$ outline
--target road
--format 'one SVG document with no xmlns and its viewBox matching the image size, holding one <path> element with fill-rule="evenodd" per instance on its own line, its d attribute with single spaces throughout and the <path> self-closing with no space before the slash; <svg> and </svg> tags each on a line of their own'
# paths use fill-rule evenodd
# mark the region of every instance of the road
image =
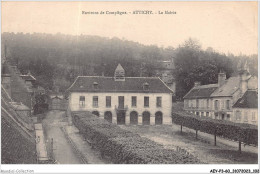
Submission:
<svg viewBox="0 0 260 174">
<path fill-rule="evenodd" d="M 82 161 L 66 138 L 61 128 L 68 125 L 68 123 L 66 119 L 67 118 L 63 116 L 65 112 L 55 111 L 51 111 L 47 113 L 46 117 L 43 121 L 43 127 L 45 134 L 47 147 L 50 147 L 48 148 L 50 152 L 50 148 L 51 140 L 53 137 L 53 156 L 57 163 L 60 164 L 80 164 L 83 162 Z"/>
</svg>

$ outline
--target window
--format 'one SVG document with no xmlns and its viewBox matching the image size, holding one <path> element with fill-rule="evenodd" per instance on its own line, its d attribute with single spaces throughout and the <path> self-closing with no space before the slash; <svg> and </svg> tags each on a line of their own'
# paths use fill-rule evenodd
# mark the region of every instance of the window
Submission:
<svg viewBox="0 0 260 174">
<path fill-rule="evenodd" d="M 162 107 L 162 97 L 157 97 L 156 100 L 156 106 L 158 107 Z"/>
<path fill-rule="evenodd" d="M 246 110 L 244 113 L 244 122 L 248 122 L 248 114 Z"/>
<path fill-rule="evenodd" d="M 207 99 L 207 108 L 209 108 L 209 99 Z"/>
<path fill-rule="evenodd" d="M 93 87 L 95 90 L 98 89 L 98 84 L 99 83 L 95 82 L 93 83 Z"/>
<path fill-rule="evenodd" d="M 222 109 L 225 109 L 225 101 L 223 100 L 221 100 L 221 106 L 218 108 Z"/>
<path fill-rule="evenodd" d="M 252 112 L 252 121 L 256 121 L 255 112 Z"/>
<path fill-rule="evenodd" d="M 106 107 L 110 108 L 111 106 L 111 96 L 106 96 Z"/>
<path fill-rule="evenodd" d="M 204 112 L 201 112 L 201 116 L 204 116 Z"/>
<path fill-rule="evenodd" d="M 147 90 L 145 91 L 149 90 L 149 84 L 147 82 L 143 84 L 143 90 Z"/>
<path fill-rule="evenodd" d="M 199 116 L 199 112 L 196 112 L 196 115 Z"/>
<path fill-rule="evenodd" d="M 230 120 L 230 114 L 227 114 L 227 119 Z"/>
<path fill-rule="evenodd" d="M 98 96 L 93 96 L 93 107 L 98 107 Z"/>
<path fill-rule="evenodd" d="M 218 119 L 218 113 L 215 113 L 215 119 Z"/>
<path fill-rule="evenodd" d="M 85 96 L 80 96 L 79 101 L 79 106 L 81 107 L 85 107 Z"/>
<path fill-rule="evenodd" d="M 132 107 L 136 107 L 137 105 L 137 97 L 136 96 L 132 96 Z"/>
<path fill-rule="evenodd" d="M 229 110 L 230 108 L 230 100 L 226 100 L 226 109 Z"/>
<path fill-rule="evenodd" d="M 236 111 L 236 120 L 241 120 L 241 112 L 240 111 Z"/>
<path fill-rule="evenodd" d="M 199 101 L 200 100 L 196 99 L 196 108 L 199 108 Z"/>
<path fill-rule="evenodd" d="M 215 100 L 215 110 L 218 110 L 219 108 L 219 101 L 217 100 Z"/>
<path fill-rule="evenodd" d="M 209 112 L 206 112 L 206 116 L 209 117 Z"/>
<path fill-rule="evenodd" d="M 149 97 L 145 96 L 144 99 L 144 107 L 149 107 Z"/>
</svg>

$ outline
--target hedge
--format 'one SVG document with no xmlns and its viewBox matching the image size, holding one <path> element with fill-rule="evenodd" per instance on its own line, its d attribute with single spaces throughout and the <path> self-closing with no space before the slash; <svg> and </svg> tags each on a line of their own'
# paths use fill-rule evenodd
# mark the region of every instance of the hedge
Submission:
<svg viewBox="0 0 260 174">
<path fill-rule="evenodd" d="M 172 149 L 166 149 L 161 145 L 157 143 L 146 138 L 141 137 L 137 134 L 122 129 L 118 126 L 114 124 L 110 123 L 103 119 L 86 112 L 87 113 L 81 114 L 72 114 L 72 120 L 74 124 L 79 130 L 82 135 L 87 139 L 100 151 L 103 156 L 108 156 L 113 163 L 118 164 L 182 164 L 186 163 L 189 164 L 200 163 L 200 161 L 195 157 L 189 154 L 178 152 Z"/>
<path fill-rule="evenodd" d="M 258 130 L 257 126 L 248 124 L 236 123 L 231 122 L 226 120 L 217 120 L 206 117 L 200 117 L 196 115 L 190 114 L 184 111 L 180 111 L 178 112 L 173 112 L 172 117 L 173 122 L 176 124 L 180 125 L 196 130 L 210 134 L 211 134 L 225 138 L 232 140 L 243 142 L 243 143 L 248 144 L 258 145 Z"/>
</svg>

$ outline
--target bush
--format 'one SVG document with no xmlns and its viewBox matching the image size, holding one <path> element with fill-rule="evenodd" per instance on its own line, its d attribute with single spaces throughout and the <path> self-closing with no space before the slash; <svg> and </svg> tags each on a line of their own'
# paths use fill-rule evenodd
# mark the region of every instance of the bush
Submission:
<svg viewBox="0 0 260 174">
<path fill-rule="evenodd" d="M 194 115 L 192 115 L 183 111 L 184 112 L 173 112 L 172 119 L 175 124 L 182 125 L 189 128 L 203 132 L 223 137 L 232 140 L 239 141 L 243 142 L 247 144 L 251 144 L 258 145 L 258 131 L 257 126 L 253 125 L 237 123 L 235 123 L 228 121 L 216 120 L 209 118 L 205 117 L 201 117 Z"/>
<path fill-rule="evenodd" d="M 47 111 L 48 111 L 48 109 L 49 105 L 45 103 L 41 104 L 35 104 L 34 107 L 34 115 L 39 114 L 41 114 Z"/>
<path fill-rule="evenodd" d="M 105 155 L 110 157 L 113 163 L 120 164 L 168 164 L 201 163 L 198 159 L 193 156 L 178 152 L 174 150 L 166 149 L 161 145 L 157 143 L 146 138 L 141 137 L 137 134 L 122 129 L 118 126 L 110 123 L 103 119 L 95 116 L 88 112 L 83 114 L 72 114 L 72 120 L 75 125 L 83 135 L 87 139 L 92 142 L 95 147 L 100 150 L 101 154 Z"/>
</svg>

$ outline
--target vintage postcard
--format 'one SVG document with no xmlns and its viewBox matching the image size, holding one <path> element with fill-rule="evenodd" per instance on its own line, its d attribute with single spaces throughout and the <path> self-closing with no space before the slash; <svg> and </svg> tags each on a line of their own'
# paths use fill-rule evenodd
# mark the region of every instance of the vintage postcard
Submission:
<svg viewBox="0 0 260 174">
<path fill-rule="evenodd" d="M 147 1 L 132 2 L 122 1 L 118 2 L 82 1 L 78 2 L 66 1 L 49 2 L 45 1 L 2 1 L 1 8 L 1 173 L 217 173 L 259 173 L 258 148 L 258 1 L 227 1 L 223 2 L 205 1 L 169 1 L 165 2 Z"/>
</svg>

